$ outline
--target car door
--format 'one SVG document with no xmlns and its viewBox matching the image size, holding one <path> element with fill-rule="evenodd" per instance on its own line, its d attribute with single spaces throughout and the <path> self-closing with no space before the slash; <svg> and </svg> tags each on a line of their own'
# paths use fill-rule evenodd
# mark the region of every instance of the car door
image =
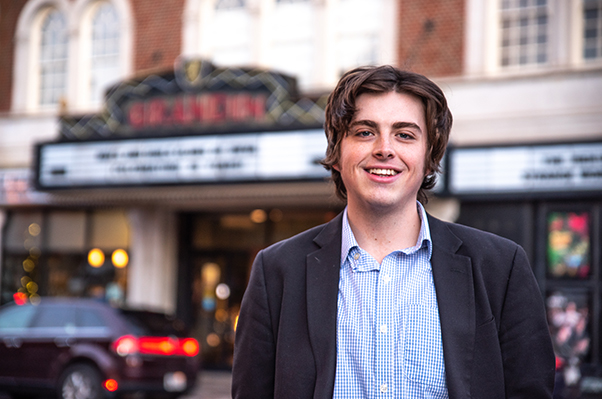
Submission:
<svg viewBox="0 0 602 399">
<path fill-rule="evenodd" d="M 28 366 L 23 355 L 23 338 L 26 334 L 37 310 L 34 306 L 22 306 L 10 305 L 3 307 L 0 312 L 0 385 L 9 386 L 15 385 L 16 379 L 23 375 L 27 372 Z"/>
<path fill-rule="evenodd" d="M 55 383 L 53 376 L 60 364 L 70 357 L 70 347 L 73 343 L 76 330 L 76 319 L 75 306 L 62 305 L 39 305 L 40 309 L 26 335 L 23 339 L 22 349 L 25 362 L 27 362 L 27 372 L 23 374 L 23 381 L 27 380 L 29 384 L 41 387 L 52 387 Z"/>
</svg>

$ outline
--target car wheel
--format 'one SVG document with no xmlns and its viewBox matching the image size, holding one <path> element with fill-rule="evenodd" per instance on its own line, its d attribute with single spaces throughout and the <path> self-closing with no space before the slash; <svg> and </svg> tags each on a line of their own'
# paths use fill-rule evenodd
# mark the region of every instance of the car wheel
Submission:
<svg viewBox="0 0 602 399">
<path fill-rule="evenodd" d="M 62 375 L 59 384 L 58 399 L 102 399 L 101 375 L 93 366 L 82 364 L 76 364 L 66 369 Z"/>
</svg>

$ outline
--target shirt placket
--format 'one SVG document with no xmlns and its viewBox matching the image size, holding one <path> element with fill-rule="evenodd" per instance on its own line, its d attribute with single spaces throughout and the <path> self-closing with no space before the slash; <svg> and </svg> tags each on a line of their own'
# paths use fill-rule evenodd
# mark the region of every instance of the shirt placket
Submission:
<svg viewBox="0 0 602 399">
<path fill-rule="evenodd" d="M 376 387 L 376 398 L 390 398 L 394 397 L 393 365 L 394 351 L 393 304 L 394 297 L 393 270 L 391 259 L 385 258 L 381 265 L 377 285 L 377 289 L 375 327 L 376 345 L 375 355 Z"/>
</svg>

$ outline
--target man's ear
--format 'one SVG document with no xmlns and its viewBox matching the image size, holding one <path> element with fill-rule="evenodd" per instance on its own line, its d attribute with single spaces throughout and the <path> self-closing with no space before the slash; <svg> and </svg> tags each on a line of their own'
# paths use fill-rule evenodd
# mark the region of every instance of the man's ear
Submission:
<svg viewBox="0 0 602 399">
<path fill-rule="evenodd" d="M 340 167 L 338 163 L 336 165 L 335 163 L 332 167 L 332 168 L 340 173 Z"/>
</svg>

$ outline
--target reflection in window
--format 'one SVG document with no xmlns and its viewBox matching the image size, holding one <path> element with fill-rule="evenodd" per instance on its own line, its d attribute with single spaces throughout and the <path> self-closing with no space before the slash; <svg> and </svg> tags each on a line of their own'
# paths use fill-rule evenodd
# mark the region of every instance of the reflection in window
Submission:
<svg viewBox="0 0 602 399">
<path fill-rule="evenodd" d="M 556 291 L 547 296 L 546 303 L 548 322 L 555 352 L 557 361 L 558 376 L 562 378 L 562 382 L 557 381 L 557 389 L 562 390 L 562 387 L 570 387 L 578 385 L 581 378 L 580 365 L 583 361 L 589 359 L 590 349 L 589 314 L 590 316 L 591 299 L 587 292 Z"/>
<path fill-rule="evenodd" d="M 551 276 L 563 278 L 574 278 L 583 279 L 588 277 L 590 273 L 590 258 L 589 213 L 561 212 L 553 212 L 548 215 L 547 221 L 548 229 L 548 242 L 547 246 L 548 264 L 548 271 Z"/>
<path fill-rule="evenodd" d="M 0 330 L 8 330 L 28 327 L 31 323 L 31 321 L 35 313 L 36 308 L 32 306 L 27 306 L 23 307 L 15 306 L 5 311 L 4 311 L 0 317 Z"/>
<path fill-rule="evenodd" d="M 583 33 L 583 57 L 586 59 L 593 59 L 602 57 L 602 0 L 583 0 L 583 7 L 584 28 Z"/>
<path fill-rule="evenodd" d="M 68 35 L 66 20 L 62 14 L 56 10 L 52 10 L 47 15 L 42 23 L 41 36 L 40 59 L 40 104 L 45 105 L 56 105 L 63 99 L 66 93 L 67 79 Z"/>
<path fill-rule="evenodd" d="M 73 328 L 76 326 L 75 313 L 75 307 L 58 307 L 52 306 L 50 307 L 45 307 L 44 311 L 40 311 L 39 314 L 34 322 L 33 327 L 47 328 L 51 327 L 64 328 Z"/>
<path fill-rule="evenodd" d="M 503 67 L 541 64 L 548 63 L 548 38 L 549 15 L 547 0 L 502 0 L 500 14 L 501 22 L 500 63 Z"/>
<path fill-rule="evenodd" d="M 90 80 L 92 102 L 99 103 L 102 99 L 103 92 L 111 81 L 115 80 L 119 73 L 119 44 L 120 38 L 119 29 L 120 29 L 118 16 L 114 6 L 109 3 L 102 3 L 97 9 L 92 21 L 91 72 L 91 82 Z"/>
</svg>

